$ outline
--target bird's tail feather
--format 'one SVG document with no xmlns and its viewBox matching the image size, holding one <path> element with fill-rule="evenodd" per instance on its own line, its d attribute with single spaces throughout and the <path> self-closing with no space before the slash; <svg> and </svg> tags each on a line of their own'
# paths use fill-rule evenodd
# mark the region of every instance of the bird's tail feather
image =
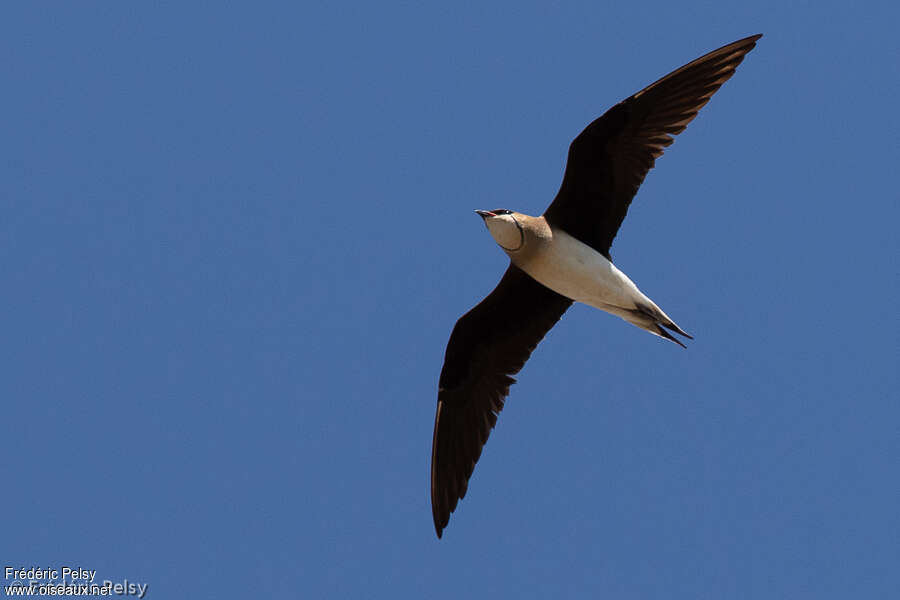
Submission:
<svg viewBox="0 0 900 600">
<path fill-rule="evenodd" d="M 687 338 L 693 340 L 692 336 L 683 330 L 657 306 L 653 305 L 637 304 L 637 308 L 631 311 L 629 317 L 625 319 L 639 327 L 653 334 L 664 338 L 686 348 L 685 344 L 671 334 L 667 329 Z"/>
</svg>

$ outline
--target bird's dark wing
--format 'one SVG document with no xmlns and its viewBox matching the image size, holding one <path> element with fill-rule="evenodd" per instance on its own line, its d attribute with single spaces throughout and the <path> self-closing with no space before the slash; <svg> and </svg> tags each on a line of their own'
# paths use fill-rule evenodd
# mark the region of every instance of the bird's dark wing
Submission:
<svg viewBox="0 0 900 600">
<path fill-rule="evenodd" d="M 434 523 L 439 538 L 458 502 L 465 495 L 470 476 L 508 395 L 510 385 L 516 381 L 512 376 L 520 370 L 536 346 L 573 302 L 569 299 L 543 286 L 511 263 L 498 285 L 487 297 L 458 320 L 449 340 L 439 382 L 438 403 L 434 429 L 431 472 L 431 495 Z"/>
<path fill-rule="evenodd" d="M 678 69 L 616 105 L 585 128 L 570 145 L 565 173 L 560 190 L 544 215 L 550 224 L 560 228 L 607 256 L 613 240 L 626 214 L 633 197 L 656 160 L 673 141 L 673 136 L 681 132 L 724 82 L 728 80 L 761 35 L 754 35 L 720 48 Z"/>
</svg>

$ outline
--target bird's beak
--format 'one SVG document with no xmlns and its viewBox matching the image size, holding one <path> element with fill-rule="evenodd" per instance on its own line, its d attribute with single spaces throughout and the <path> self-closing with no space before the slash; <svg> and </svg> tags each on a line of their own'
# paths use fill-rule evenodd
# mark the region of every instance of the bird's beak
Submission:
<svg viewBox="0 0 900 600">
<path fill-rule="evenodd" d="M 489 211 L 479 210 L 475 210 L 476 213 L 484 219 L 496 216 L 495 214 Z"/>
</svg>

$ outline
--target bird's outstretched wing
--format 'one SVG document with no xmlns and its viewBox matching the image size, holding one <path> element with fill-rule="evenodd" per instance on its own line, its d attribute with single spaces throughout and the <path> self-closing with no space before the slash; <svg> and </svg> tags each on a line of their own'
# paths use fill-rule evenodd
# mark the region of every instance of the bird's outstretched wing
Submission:
<svg viewBox="0 0 900 600">
<path fill-rule="evenodd" d="M 488 296 L 458 320 L 449 340 L 440 377 L 437 409 L 434 428 L 431 470 L 431 494 L 434 524 L 439 538 L 458 502 L 465 495 L 470 476 L 515 380 L 512 376 L 520 370 L 536 346 L 573 302 L 569 299 L 543 286 L 511 263 L 498 285 Z"/>
<path fill-rule="evenodd" d="M 585 128 L 570 145 L 565 173 L 560 190 L 544 215 L 550 224 L 567 232 L 609 258 L 609 250 L 635 193 L 658 158 L 673 141 L 673 136 L 681 132 L 724 82 L 728 80 L 761 35 L 755 35 L 727 45 L 695 60 L 664 77 L 616 105 Z"/>
</svg>

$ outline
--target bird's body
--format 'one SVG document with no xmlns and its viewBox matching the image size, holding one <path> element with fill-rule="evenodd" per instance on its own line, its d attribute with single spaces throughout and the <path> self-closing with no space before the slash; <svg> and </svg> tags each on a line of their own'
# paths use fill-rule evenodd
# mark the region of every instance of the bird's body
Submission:
<svg viewBox="0 0 900 600">
<path fill-rule="evenodd" d="M 431 495 L 434 524 L 439 538 L 459 500 L 465 496 L 471 474 L 518 373 L 539 342 L 575 301 L 609 312 L 649 332 L 684 346 L 671 332 L 689 337 L 613 263 L 609 251 L 635 194 L 656 160 L 733 72 L 762 35 L 756 35 L 729 44 L 687 64 L 617 104 L 587 126 L 570 144 L 565 173 L 558 193 L 542 216 L 534 217 L 504 209 L 479 212 L 496 243 L 509 255 L 510 264 L 494 291 L 458 320 L 451 334 L 439 380 L 431 465 Z"/>
<path fill-rule="evenodd" d="M 493 233 L 497 231 L 498 243 L 505 237 L 514 239 L 514 235 L 500 231 L 501 227 L 520 229 L 521 246 L 515 251 L 500 244 L 515 265 L 544 286 L 567 298 L 613 314 L 653 334 L 679 341 L 660 329 L 660 325 L 670 328 L 683 335 L 687 335 L 648 297 L 644 294 L 630 278 L 601 253 L 562 230 L 551 226 L 544 217 L 532 217 L 517 212 L 491 219 L 491 223 L 499 220 L 498 224 L 487 228 Z"/>
</svg>

